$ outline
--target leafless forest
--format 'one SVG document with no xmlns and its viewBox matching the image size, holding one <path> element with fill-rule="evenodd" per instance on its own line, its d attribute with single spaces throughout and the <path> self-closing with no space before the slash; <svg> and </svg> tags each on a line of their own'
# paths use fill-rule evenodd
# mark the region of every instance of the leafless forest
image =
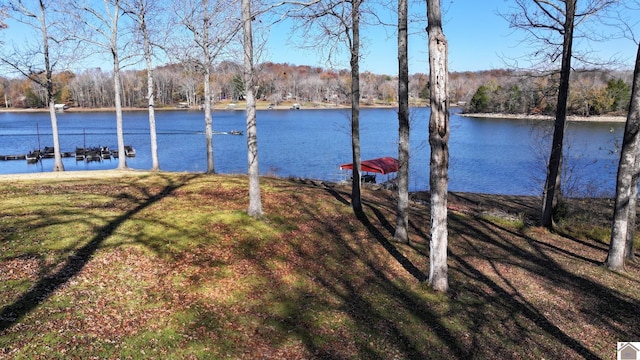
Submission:
<svg viewBox="0 0 640 360">
<path fill-rule="evenodd" d="M 555 109 L 557 78 L 554 74 L 528 73 L 500 69 L 476 72 L 455 72 L 450 74 L 452 103 L 463 105 L 469 112 L 484 112 L 548 114 Z M 349 105 L 350 74 L 348 69 L 336 70 L 300 65 L 264 63 L 259 66 L 259 99 L 277 105 L 285 101 L 295 101 L 307 106 L 326 104 Z M 632 71 L 584 70 L 573 72 L 570 108 L 572 114 L 587 116 L 608 113 L 622 113 L 628 105 Z M 72 107 L 91 108 L 114 107 L 112 72 L 95 68 L 76 73 L 64 72 L 53 76 L 57 102 L 66 104 Z M 174 64 L 156 68 L 154 74 L 156 103 L 158 107 L 197 107 L 203 103 L 203 85 L 202 76 L 199 72 L 184 65 Z M 28 79 L 3 77 L 0 99 L 1 106 L 15 108 L 46 108 L 46 92 Z M 361 103 L 365 105 L 397 105 L 397 77 L 363 72 L 361 76 Z M 212 101 L 242 101 L 244 88 L 239 64 L 223 61 L 212 73 L 211 86 L 215 95 Z M 146 108 L 146 70 L 126 70 L 122 72 L 123 105 L 130 108 Z M 428 74 L 415 72 L 410 78 L 410 101 L 412 105 L 424 104 L 428 98 Z"/>
</svg>

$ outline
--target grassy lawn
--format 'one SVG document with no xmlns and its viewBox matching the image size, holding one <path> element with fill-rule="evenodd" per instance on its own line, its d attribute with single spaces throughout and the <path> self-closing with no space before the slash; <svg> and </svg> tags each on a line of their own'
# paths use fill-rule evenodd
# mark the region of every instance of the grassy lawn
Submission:
<svg viewBox="0 0 640 360">
<path fill-rule="evenodd" d="M 433 293 L 424 283 L 428 270 L 429 211 L 418 200 L 412 204 L 410 245 L 394 243 L 395 205 L 393 194 L 382 190 L 364 192 L 365 218 L 356 218 L 348 205 L 350 189 L 309 181 L 266 178 L 261 179 L 265 217 L 258 221 L 247 216 L 248 186 L 245 176 L 158 173 L 132 176 L 125 173 L 120 177 L 89 179 L 78 178 L 0 181 L 0 358 L 15 359 L 125 358 L 186 359 L 399 359 L 466 358 L 489 359 L 615 358 L 617 341 L 640 341 L 640 267 L 633 263 L 625 274 L 610 272 L 601 265 L 606 256 L 610 205 L 605 200 L 575 201 L 557 234 L 532 226 L 537 200 L 529 198 L 462 194 L 451 194 L 449 217 L 449 295 Z"/>
</svg>

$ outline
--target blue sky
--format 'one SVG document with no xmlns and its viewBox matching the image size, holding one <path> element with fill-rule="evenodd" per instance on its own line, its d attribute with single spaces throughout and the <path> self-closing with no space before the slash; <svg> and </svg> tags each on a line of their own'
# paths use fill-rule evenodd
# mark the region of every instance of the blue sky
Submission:
<svg viewBox="0 0 640 360">
<path fill-rule="evenodd" d="M 510 29 L 507 22 L 497 12 L 509 13 L 512 8 L 514 0 L 442 0 L 444 23 L 444 30 L 449 42 L 450 71 L 477 71 L 511 67 L 512 63 L 506 62 L 531 52 L 521 42 L 525 34 L 521 31 Z M 265 61 L 325 67 L 349 68 L 348 55 L 345 50 L 339 57 L 342 61 L 331 64 L 315 51 L 302 49 L 297 45 L 302 42 L 296 33 L 292 35 L 290 21 L 276 24 L 270 27 L 266 54 L 258 61 Z M 378 74 L 397 75 L 397 39 L 393 28 L 364 26 L 362 36 L 362 58 L 360 69 Z M 428 73 L 427 35 L 424 29 L 426 25 L 426 5 L 424 0 L 409 1 L 414 3 L 411 11 L 419 16 L 424 22 L 413 27 L 409 42 L 410 73 Z M 617 57 L 622 61 L 621 68 L 632 69 L 637 51 L 637 45 L 628 38 L 590 44 L 578 41 L 575 47 L 593 49 L 602 60 Z M 21 31 L 21 27 L 14 23 L 12 27 L 1 32 L 0 39 L 6 43 L 20 35 L 28 36 L 29 32 Z M 640 38 L 640 10 L 626 14 L 637 19 L 633 25 L 636 38 Z M 392 23 L 397 22 L 388 10 L 379 9 L 377 15 Z M 108 61 L 100 65 L 106 70 L 112 69 Z M 526 68 L 529 64 L 520 61 L 519 66 Z M 270 24 L 267 19 L 262 24 Z"/>
<path fill-rule="evenodd" d="M 450 71 L 475 71 L 510 67 L 510 59 L 515 59 L 529 52 L 522 43 L 524 32 L 510 29 L 506 20 L 501 17 L 497 12 L 509 12 L 512 1 L 506 0 L 443 0 L 444 31 L 449 43 Z M 397 37 L 392 31 L 368 27 L 363 33 L 364 41 L 361 71 L 370 71 L 374 73 L 393 75 L 397 74 Z M 294 45 L 298 40 L 289 38 L 290 31 L 287 24 L 280 24 L 271 29 L 268 60 L 275 62 L 285 62 L 298 65 L 328 66 L 325 60 L 312 51 L 301 49 Z M 637 45 L 630 39 L 619 39 L 593 44 L 577 43 L 583 48 L 587 46 L 597 50 L 597 55 L 604 60 L 614 56 L 623 59 L 623 68 L 632 69 L 637 51 Z M 426 33 L 423 25 L 420 30 L 421 35 L 416 34 L 411 36 L 409 41 L 410 63 L 410 73 L 428 73 L 428 58 Z M 421 7 L 414 8 L 415 12 L 421 11 L 426 19 L 426 6 L 424 1 L 419 1 Z M 335 67 L 348 68 L 348 58 L 346 54 L 342 54 L 344 61 Z M 640 36 L 640 27 L 637 22 L 635 26 L 636 36 Z M 528 65 L 520 61 L 518 65 L 524 67 Z"/>
</svg>

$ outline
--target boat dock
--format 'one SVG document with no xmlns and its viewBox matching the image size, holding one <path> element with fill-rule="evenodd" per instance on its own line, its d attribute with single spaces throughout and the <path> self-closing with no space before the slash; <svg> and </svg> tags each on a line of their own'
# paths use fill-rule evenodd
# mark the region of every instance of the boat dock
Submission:
<svg viewBox="0 0 640 360">
<path fill-rule="evenodd" d="M 119 154 L 118 150 L 111 150 L 109 147 L 103 146 L 84 148 L 76 147 L 76 150 L 72 152 L 66 151 L 61 151 L 61 157 L 64 158 L 75 157 L 76 161 L 101 161 L 105 159 L 118 158 Z M 0 161 L 21 160 L 26 160 L 29 162 L 36 162 L 41 160 L 41 159 L 54 158 L 54 147 L 45 147 L 44 150 L 34 150 L 24 154 L 0 155 Z M 125 157 L 135 157 L 136 152 L 132 145 L 125 145 Z"/>
</svg>

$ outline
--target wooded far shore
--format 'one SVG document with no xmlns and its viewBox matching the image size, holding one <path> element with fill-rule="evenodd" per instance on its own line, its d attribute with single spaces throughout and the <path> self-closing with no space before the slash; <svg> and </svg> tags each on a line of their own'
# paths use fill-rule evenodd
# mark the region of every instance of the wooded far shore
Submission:
<svg viewBox="0 0 640 360">
<path fill-rule="evenodd" d="M 538 120 L 547 121 L 553 121 L 554 117 L 550 115 L 516 114 L 498 113 L 461 113 L 457 115 L 468 117 L 485 118 Z M 567 121 L 580 122 L 614 122 L 618 123 L 627 121 L 625 116 L 607 115 L 581 116 L 571 115 L 567 117 Z M 333 109 L 340 110 L 350 109 L 350 106 L 340 104 L 320 103 L 314 103 L 312 104 L 300 104 L 300 109 L 311 110 L 315 109 L 322 110 L 329 110 Z M 230 102 L 220 102 L 212 105 L 212 110 L 239 110 L 245 110 L 247 104 L 243 101 L 237 102 Z M 272 105 L 267 102 L 258 102 L 257 106 L 257 110 L 291 110 L 296 103 L 292 102 L 288 102 L 277 105 Z M 63 111 L 66 112 L 102 112 L 115 111 L 114 108 L 103 107 L 99 108 L 71 107 Z M 26 109 L 16 108 L 0 108 L 0 112 L 47 112 L 48 108 L 30 108 Z M 200 109 L 196 107 L 187 108 L 169 107 L 155 107 L 155 111 L 199 111 Z M 385 104 L 367 105 L 361 104 L 361 108 L 394 108 L 396 104 Z M 122 111 L 146 111 L 146 108 L 134 107 L 125 107 Z M 423 107 L 426 105 L 420 104 L 416 107 Z"/>
</svg>

